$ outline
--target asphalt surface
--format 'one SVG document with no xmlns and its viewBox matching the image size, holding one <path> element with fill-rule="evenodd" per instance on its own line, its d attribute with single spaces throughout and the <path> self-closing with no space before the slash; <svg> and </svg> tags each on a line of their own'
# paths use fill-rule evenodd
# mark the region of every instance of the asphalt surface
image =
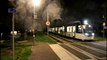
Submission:
<svg viewBox="0 0 107 60">
<path fill-rule="evenodd" d="M 78 44 L 79 43 L 66 44 L 68 43 L 64 44 L 66 43 L 61 43 L 60 46 L 61 46 L 65 49 L 69 51 L 71 53 L 78 57 L 82 60 L 89 60 L 87 59 L 94 60 L 107 60 L 107 53 L 106 52 L 104 53 L 100 53 L 104 51 L 104 50 L 99 51 L 88 48 L 90 47 L 85 47 Z M 71 46 L 71 47 L 70 48 L 70 46 Z M 96 48 L 95 47 L 95 49 L 96 49 Z"/>
<path fill-rule="evenodd" d="M 82 45 L 72 44 L 73 45 L 81 49 L 91 53 L 92 54 L 101 58 L 102 57 L 106 56 L 106 54 L 103 54 L 94 50 L 87 48 L 89 47 L 80 46 Z"/>
<path fill-rule="evenodd" d="M 35 43 L 35 45 L 31 47 L 33 48 L 31 49 L 32 51 L 32 53 L 28 60 L 61 60 L 59 58 L 53 51 L 47 43 Z"/>
<path fill-rule="evenodd" d="M 106 50 L 107 47 L 106 47 L 99 45 L 93 44 L 90 42 L 86 42 L 81 44 L 87 45 L 91 47 L 92 47 L 104 50 L 105 52 Z"/>
<path fill-rule="evenodd" d="M 61 46 L 67 50 L 71 53 L 75 55 L 81 59 L 83 60 L 92 59 L 87 56 L 73 49 L 69 47 L 64 44 L 60 44 L 60 46 Z"/>
</svg>

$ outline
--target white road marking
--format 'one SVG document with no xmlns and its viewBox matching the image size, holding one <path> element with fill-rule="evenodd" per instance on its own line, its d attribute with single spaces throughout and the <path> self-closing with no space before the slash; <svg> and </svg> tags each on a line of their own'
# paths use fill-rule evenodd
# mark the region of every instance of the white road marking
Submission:
<svg viewBox="0 0 107 60">
<path fill-rule="evenodd" d="M 50 46 L 57 55 L 61 60 L 81 60 L 81 59 L 71 53 L 59 45 L 57 44 L 52 44 L 54 45 L 50 45 Z"/>
</svg>

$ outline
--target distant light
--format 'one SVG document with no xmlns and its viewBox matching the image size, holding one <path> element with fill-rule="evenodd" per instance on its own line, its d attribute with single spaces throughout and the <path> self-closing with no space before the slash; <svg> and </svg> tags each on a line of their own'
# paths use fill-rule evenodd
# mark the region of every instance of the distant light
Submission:
<svg viewBox="0 0 107 60">
<path fill-rule="evenodd" d="M 104 18 L 105 18 L 104 14 L 103 17 Z"/>
<path fill-rule="evenodd" d="M 29 30 L 29 32 L 32 32 L 32 30 Z"/>
<path fill-rule="evenodd" d="M 17 35 L 17 31 L 13 31 L 15 32 L 11 31 L 12 36 L 13 34 L 16 35 Z"/>
<path fill-rule="evenodd" d="M 103 22 L 103 26 L 107 25 L 105 24 L 107 23 Z"/>
<path fill-rule="evenodd" d="M 1 33 L 1 37 L 3 34 L 4 33 Z"/>
<path fill-rule="evenodd" d="M 92 33 L 93 36 L 96 34 Z"/>
<path fill-rule="evenodd" d="M 91 27 L 91 25 L 88 26 Z"/>
<path fill-rule="evenodd" d="M 87 20 L 86 20 L 84 20 L 84 24 L 86 24 L 87 26 L 88 22 Z"/>
</svg>

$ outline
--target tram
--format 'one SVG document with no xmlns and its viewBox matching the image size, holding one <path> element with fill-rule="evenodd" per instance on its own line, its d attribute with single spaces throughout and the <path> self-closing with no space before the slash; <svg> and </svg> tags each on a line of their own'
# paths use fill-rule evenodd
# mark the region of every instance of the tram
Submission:
<svg viewBox="0 0 107 60">
<path fill-rule="evenodd" d="M 51 32 L 55 33 L 69 37 L 70 37 L 83 40 L 93 40 L 94 38 L 95 32 L 94 34 L 92 26 L 93 25 L 89 24 L 87 20 L 82 21 L 84 22 L 80 21 L 75 21 L 70 24 L 69 24 L 66 26 L 55 27 L 49 28 L 49 32 Z"/>
</svg>

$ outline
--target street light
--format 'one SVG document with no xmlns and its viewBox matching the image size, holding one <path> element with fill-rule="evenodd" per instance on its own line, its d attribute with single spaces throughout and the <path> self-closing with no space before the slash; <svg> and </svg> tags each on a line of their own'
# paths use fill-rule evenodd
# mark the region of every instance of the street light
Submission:
<svg viewBox="0 0 107 60">
<path fill-rule="evenodd" d="M 35 7 L 39 7 L 41 2 L 41 0 L 32 0 L 34 7 L 37 6 Z"/>
<path fill-rule="evenodd" d="M 33 26 L 33 37 L 35 37 L 35 20 L 37 20 L 37 12 L 38 12 L 36 8 L 39 8 L 41 3 L 41 0 L 32 0 L 32 1 L 34 8 L 33 14 L 34 12 L 33 16 L 34 14 Z"/>
</svg>

